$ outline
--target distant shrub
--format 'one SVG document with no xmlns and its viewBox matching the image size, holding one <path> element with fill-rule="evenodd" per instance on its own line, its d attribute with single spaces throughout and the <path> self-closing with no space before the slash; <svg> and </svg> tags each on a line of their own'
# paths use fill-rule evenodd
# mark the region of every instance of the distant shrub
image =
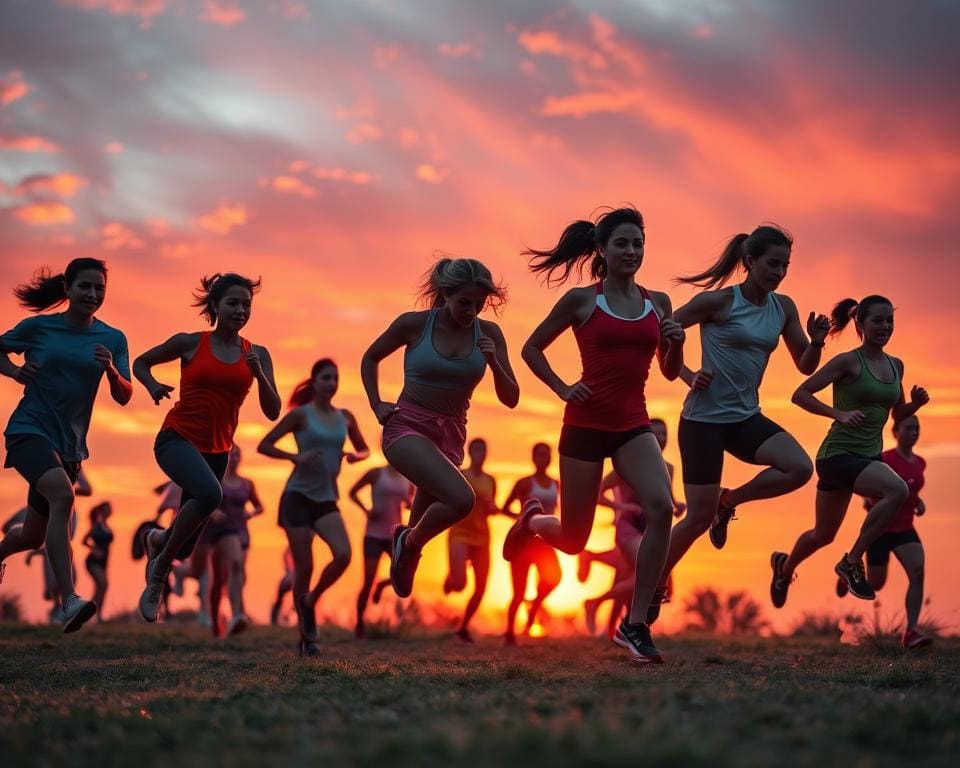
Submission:
<svg viewBox="0 0 960 768">
<path fill-rule="evenodd" d="M 0 621 L 9 622 L 18 622 L 22 620 L 22 612 L 19 595 L 0 594 Z"/>
<path fill-rule="evenodd" d="M 713 634 L 728 635 L 758 635 L 769 627 L 769 622 L 762 616 L 762 606 L 744 591 L 731 592 L 725 596 L 713 588 L 699 588 L 684 602 L 684 612 L 688 620 L 685 629 Z"/>
</svg>

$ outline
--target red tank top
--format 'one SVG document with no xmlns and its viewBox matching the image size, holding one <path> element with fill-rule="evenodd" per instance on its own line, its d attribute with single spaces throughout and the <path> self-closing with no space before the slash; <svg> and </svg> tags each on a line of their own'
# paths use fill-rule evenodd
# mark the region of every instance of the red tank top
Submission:
<svg viewBox="0 0 960 768">
<path fill-rule="evenodd" d="M 919 492 L 924 487 L 924 472 L 926 465 L 925 460 L 914 454 L 915 461 L 908 461 L 899 454 L 895 448 L 883 452 L 882 459 L 888 465 L 908 484 L 908 496 L 894 518 L 887 527 L 885 532 L 902 532 L 910 530 L 914 525 L 914 516 L 917 508 Z"/>
<path fill-rule="evenodd" d="M 602 282 L 596 285 L 597 305 L 586 321 L 574 330 L 581 357 L 583 382 L 593 393 L 584 403 L 568 402 L 564 415 L 564 424 L 607 431 L 624 431 L 649 424 L 644 391 L 651 363 L 660 342 L 660 320 L 648 292 L 641 287 L 640 291 L 646 303 L 643 314 L 634 320 L 617 317 L 605 305 Z"/>
<path fill-rule="evenodd" d="M 239 409 L 252 385 L 253 375 L 244 358 L 251 348 L 250 342 L 241 338 L 242 357 L 235 363 L 224 363 L 215 357 L 211 348 L 211 332 L 202 332 L 197 349 L 192 359 L 181 366 L 180 398 L 164 419 L 162 428 L 173 429 L 202 453 L 221 453 L 230 451 L 239 418 Z"/>
</svg>

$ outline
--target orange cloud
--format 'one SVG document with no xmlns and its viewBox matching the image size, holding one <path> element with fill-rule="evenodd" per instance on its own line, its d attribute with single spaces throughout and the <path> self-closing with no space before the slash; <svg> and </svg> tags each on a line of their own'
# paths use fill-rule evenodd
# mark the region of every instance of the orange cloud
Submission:
<svg viewBox="0 0 960 768">
<path fill-rule="evenodd" d="M 81 177 L 68 173 L 52 175 L 40 175 L 29 177 L 20 182 L 15 191 L 20 195 L 38 195 L 51 194 L 61 198 L 73 197 L 79 189 L 88 185 L 88 181 Z"/>
<path fill-rule="evenodd" d="M 368 123 L 361 123 L 350 130 L 347 134 L 347 140 L 351 143 L 358 144 L 367 141 L 378 140 L 382 134 L 381 130 L 375 125 Z"/>
<path fill-rule="evenodd" d="M 204 0 L 200 20 L 204 22 L 221 26 L 233 26 L 243 21 L 246 17 L 246 12 L 235 3 L 227 0 Z"/>
<path fill-rule="evenodd" d="M 518 42 L 530 53 L 539 55 L 544 54 L 549 54 L 578 63 L 584 63 L 595 69 L 605 69 L 606 61 L 603 55 L 586 45 L 560 37 L 557 33 L 550 31 L 541 31 L 537 32 L 525 31 L 518 36 Z"/>
<path fill-rule="evenodd" d="M 271 185 L 274 189 L 281 192 L 295 194 L 307 198 L 314 198 L 317 194 L 316 190 L 297 177 L 289 176 L 278 176 L 272 180 Z"/>
<path fill-rule="evenodd" d="M 564 97 L 548 97 L 541 109 L 541 114 L 548 116 L 571 116 L 581 118 L 596 113 L 620 113 L 633 111 L 643 98 L 643 93 L 638 90 L 631 91 L 625 90 L 606 92 L 584 92 Z"/>
<path fill-rule="evenodd" d="M 124 150 L 124 146 L 121 142 L 113 141 L 108 143 L 104 147 L 104 152 L 108 154 L 121 154 Z"/>
<path fill-rule="evenodd" d="M 422 164 L 417 166 L 416 171 L 417 178 L 427 183 L 436 184 L 442 183 L 448 174 L 447 169 L 439 169 L 431 164 Z"/>
<path fill-rule="evenodd" d="M 22 80 L 22 73 L 18 70 L 13 70 L 4 78 L 0 82 L 0 105 L 5 105 L 21 99 L 29 93 L 30 89 L 29 85 Z"/>
<path fill-rule="evenodd" d="M 60 147 L 56 144 L 42 137 L 25 135 L 21 136 L 13 135 L 0 135 L 0 150 L 6 149 L 14 151 L 33 152 L 56 153 L 60 151 Z"/>
<path fill-rule="evenodd" d="M 248 219 L 246 207 L 239 205 L 221 205 L 215 210 L 200 217 L 198 221 L 200 228 L 219 234 L 227 234 L 234 228 L 244 225 Z"/>
<path fill-rule="evenodd" d="M 60 202 L 54 202 L 44 201 L 22 206 L 14 209 L 14 215 L 22 221 L 32 226 L 48 226 L 72 223 L 75 219 L 75 214 L 70 207 Z"/>
<path fill-rule="evenodd" d="M 145 242 L 126 226 L 119 222 L 112 222 L 105 225 L 101 230 L 102 245 L 106 250 L 139 249 L 145 247 Z"/>
<path fill-rule="evenodd" d="M 343 181 L 354 184 L 361 185 L 365 185 L 371 182 L 373 178 L 372 174 L 365 172 L 353 172 L 347 171 L 341 168 L 328 168 L 318 167 L 313 170 L 313 175 L 317 178 L 326 180 Z"/>
<path fill-rule="evenodd" d="M 155 17 L 165 12 L 169 0 L 57 0 L 62 5 L 90 12 L 104 10 L 113 15 L 120 16 L 136 16 L 140 18 L 143 26 L 149 26 Z"/>
</svg>

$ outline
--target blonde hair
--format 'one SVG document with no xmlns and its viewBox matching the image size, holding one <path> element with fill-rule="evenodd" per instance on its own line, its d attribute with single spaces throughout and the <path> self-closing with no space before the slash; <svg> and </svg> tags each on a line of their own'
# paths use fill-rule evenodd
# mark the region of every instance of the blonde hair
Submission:
<svg viewBox="0 0 960 768">
<path fill-rule="evenodd" d="M 469 286 L 477 286 L 487 292 L 487 299 L 484 308 L 490 307 L 497 311 L 506 301 L 506 289 L 502 283 L 495 282 L 489 269 L 478 260 L 466 258 L 453 258 L 445 257 L 439 259 L 422 277 L 418 291 L 418 299 L 429 308 L 440 308 L 446 304 L 446 294 L 453 293 Z"/>
</svg>

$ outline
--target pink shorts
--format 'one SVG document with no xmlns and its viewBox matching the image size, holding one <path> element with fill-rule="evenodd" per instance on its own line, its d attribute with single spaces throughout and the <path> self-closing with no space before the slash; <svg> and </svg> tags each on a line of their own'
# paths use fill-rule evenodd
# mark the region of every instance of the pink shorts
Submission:
<svg viewBox="0 0 960 768">
<path fill-rule="evenodd" d="M 439 413 L 402 399 L 398 404 L 399 410 L 389 418 L 383 428 L 381 447 L 385 451 L 403 437 L 414 435 L 425 438 L 431 442 L 456 466 L 460 466 L 464 458 L 464 447 L 466 439 L 466 416 L 457 417 Z"/>
</svg>

